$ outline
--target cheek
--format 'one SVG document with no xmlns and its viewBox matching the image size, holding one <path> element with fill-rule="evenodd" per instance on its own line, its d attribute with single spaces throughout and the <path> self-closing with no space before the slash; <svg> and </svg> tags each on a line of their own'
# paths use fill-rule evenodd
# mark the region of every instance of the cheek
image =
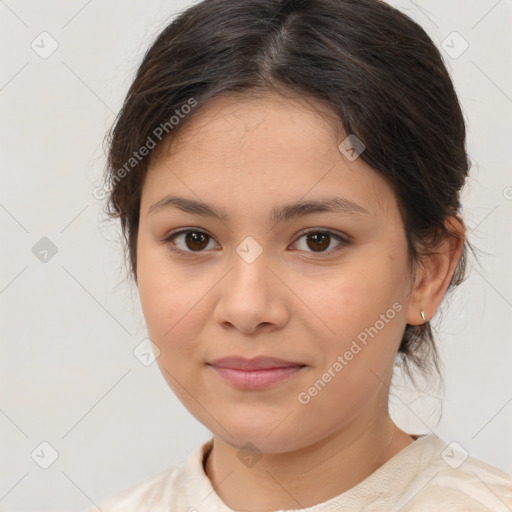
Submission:
<svg viewBox="0 0 512 512">
<path fill-rule="evenodd" d="M 405 325 L 405 283 L 398 268 L 390 264 L 388 258 L 365 259 L 361 258 L 361 262 L 347 267 L 347 271 L 341 271 L 326 282 L 330 283 L 322 289 L 318 288 L 307 296 L 313 301 L 321 319 L 326 327 L 322 330 L 325 334 L 318 338 L 323 353 L 322 360 L 310 383 L 320 378 L 319 387 L 327 380 L 329 382 L 321 391 L 322 397 L 316 405 L 326 411 L 342 403 L 346 406 L 345 411 L 362 403 L 382 386 L 382 381 L 387 381 L 387 373 L 391 369 L 399 347 Z"/>
<path fill-rule="evenodd" d="M 157 344 L 163 354 L 170 349 L 180 349 L 180 345 L 191 347 L 189 343 L 182 343 L 176 346 L 173 340 L 181 340 L 193 337 L 194 333 L 200 329 L 200 324 L 197 320 L 199 314 L 204 306 L 201 300 L 212 286 L 208 281 L 194 279 L 192 266 L 179 268 L 170 264 L 166 251 L 157 246 L 147 246 L 141 243 L 138 250 L 138 262 L 137 267 L 139 296 L 149 335 L 153 342 Z"/>
<path fill-rule="evenodd" d="M 360 262 L 350 265 L 323 281 L 323 286 L 308 293 L 309 300 L 314 302 L 321 318 L 329 329 L 324 331 L 334 340 L 338 340 L 337 349 L 341 349 L 340 343 L 345 344 L 358 337 L 364 341 L 365 334 L 369 328 L 374 333 L 373 327 L 377 329 L 381 337 L 391 340 L 400 337 L 405 310 L 404 302 L 405 296 L 405 283 L 402 276 L 403 272 L 391 265 L 384 266 L 378 257 L 368 259 L 360 258 Z"/>
<path fill-rule="evenodd" d="M 187 272 L 175 270 L 168 263 L 162 262 L 159 254 L 152 258 L 146 253 L 140 258 L 139 291 L 140 300 L 149 336 L 160 352 L 157 359 L 157 363 L 164 378 L 178 399 L 188 407 L 194 405 L 190 403 L 190 395 L 200 395 L 200 380 L 191 377 L 195 374 L 194 361 L 201 362 L 201 334 L 206 316 L 208 315 L 205 295 L 214 283 L 202 282 L 200 287 Z"/>
<path fill-rule="evenodd" d="M 304 440 L 311 443 L 319 435 L 317 418 L 324 418 L 322 434 L 327 435 L 338 426 L 349 423 L 370 406 L 374 406 L 378 397 L 387 393 L 388 377 L 398 350 L 404 325 L 404 309 L 391 283 L 385 288 L 366 278 L 352 274 L 345 279 L 339 279 L 324 298 L 324 314 L 320 316 L 335 334 L 325 330 L 326 334 L 318 339 L 317 345 L 322 351 L 321 363 L 304 382 L 297 398 L 300 403 L 299 409 L 304 415 Z"/>
</svg>

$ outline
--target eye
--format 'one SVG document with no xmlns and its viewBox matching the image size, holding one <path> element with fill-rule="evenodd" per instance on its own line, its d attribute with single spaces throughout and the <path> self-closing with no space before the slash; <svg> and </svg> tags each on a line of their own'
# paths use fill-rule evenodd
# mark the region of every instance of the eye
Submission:
<svg viewBox="0 0 512 512">
<path fill-rule="evenodd" d="M 315 229 L 302 234 L 298 241 L 305 239 L 305 242 L 301 244 L 303 248 L 311 248 L 313 253 L 322 253 L 329 254 L 337 250 L 339 246 L 347 245 L 349 242 L 338 234 L 331 231 L 325 230 Z M 331 244 L 333 238 L 339 242 L 335 249 L 326 250 Z"/>
<path fill-rule="evenodd" d="M 201 230 L 193 229 L 186 229 L 171 234 L 163 240 L 169 247 L 171 251 L 188 255 L 192 253 L 202 253 L 209 247 L 209 242 L 215 240 L 211 236 Z M 329 254 L 337 250 L 338 247 L 348 245 L 350 242 L 338 234 L 328 230 L 314 229 L 302 234 L 298 240 L 306 239 L 302 246 L 307 253 L 307 248 L 313 248 L 311 252 L 316 253 Z M 338 244 L 334 249 L 326 250 L 332 243 L 332 239 L 338 240 Z"/>
<path fill-rule="evenodd" d="M 208 247 L 208 240 L 214 240 L 211 236 L 201 230 L 189 229 L 187 230 L 182 230 L 168 236 L 163 240 L 170 246 L 170 250 L 174 252 L 188 253 L 201 252 Z M 178 246 L 178 248 L 174 247 Z"/>
</svg>

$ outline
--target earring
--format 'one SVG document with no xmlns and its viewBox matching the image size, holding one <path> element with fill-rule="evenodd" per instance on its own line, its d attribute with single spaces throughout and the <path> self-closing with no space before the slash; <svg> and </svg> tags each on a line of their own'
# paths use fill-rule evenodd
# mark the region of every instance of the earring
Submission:
<svg viewBox="0 0 512 512">
<path fill-rule="evenodd" d="M 423 311 L 422 309 L 421 312 L 420 310 L 421 316 L 424 322 L 427 322 L 427 320 L 424 312 Z"/>
</svg>

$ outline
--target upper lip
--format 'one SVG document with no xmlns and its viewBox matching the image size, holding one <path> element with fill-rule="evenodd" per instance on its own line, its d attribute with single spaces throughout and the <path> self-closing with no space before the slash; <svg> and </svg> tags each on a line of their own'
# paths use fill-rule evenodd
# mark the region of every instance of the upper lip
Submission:
<svg viewBox="0 0 512 512">
<path fill-rule="evenodd" d="M 208 364 L 219 367 L 229 368 L 243 370 L 255 370 L 290 367 L 295 366 L 307 366 L 302 363 L 294 362 L 278 358 L 261 356 L 253 358 L 248 358 L 237 356 L 229 356 L 231 357 L 220 358 L 208 363 Z"/>
</svg>

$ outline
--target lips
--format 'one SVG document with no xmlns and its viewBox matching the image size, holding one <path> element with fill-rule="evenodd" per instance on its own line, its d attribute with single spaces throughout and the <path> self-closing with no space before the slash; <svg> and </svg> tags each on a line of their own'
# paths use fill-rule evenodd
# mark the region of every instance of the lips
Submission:
<svg viewBox="0 0 512 512">
<path fill-rule="evenodd" d="M 246 371 L 268 370 L 281 368 L 300 367 L 306 366 L 305 364 L 273 357 L 266 357 L 262 356 L 254 358 L 246 358 L 238 356 L 232 356 L 215 360 L 207 364 L 220 368 L 223 368 Z"/>
<path fill-rule="evenodd" d="M 273 386 L 290 380 L 294 377 L 303 373 L 307 365 L 300 363 L 283 359 L 270 357 L 259 357 L 250 359 L 237 356 L 232 356 L 213 361 L 207 365 L 225 382 L 239 390 L 248 391 L 262 391 Z"/>
</svg>

